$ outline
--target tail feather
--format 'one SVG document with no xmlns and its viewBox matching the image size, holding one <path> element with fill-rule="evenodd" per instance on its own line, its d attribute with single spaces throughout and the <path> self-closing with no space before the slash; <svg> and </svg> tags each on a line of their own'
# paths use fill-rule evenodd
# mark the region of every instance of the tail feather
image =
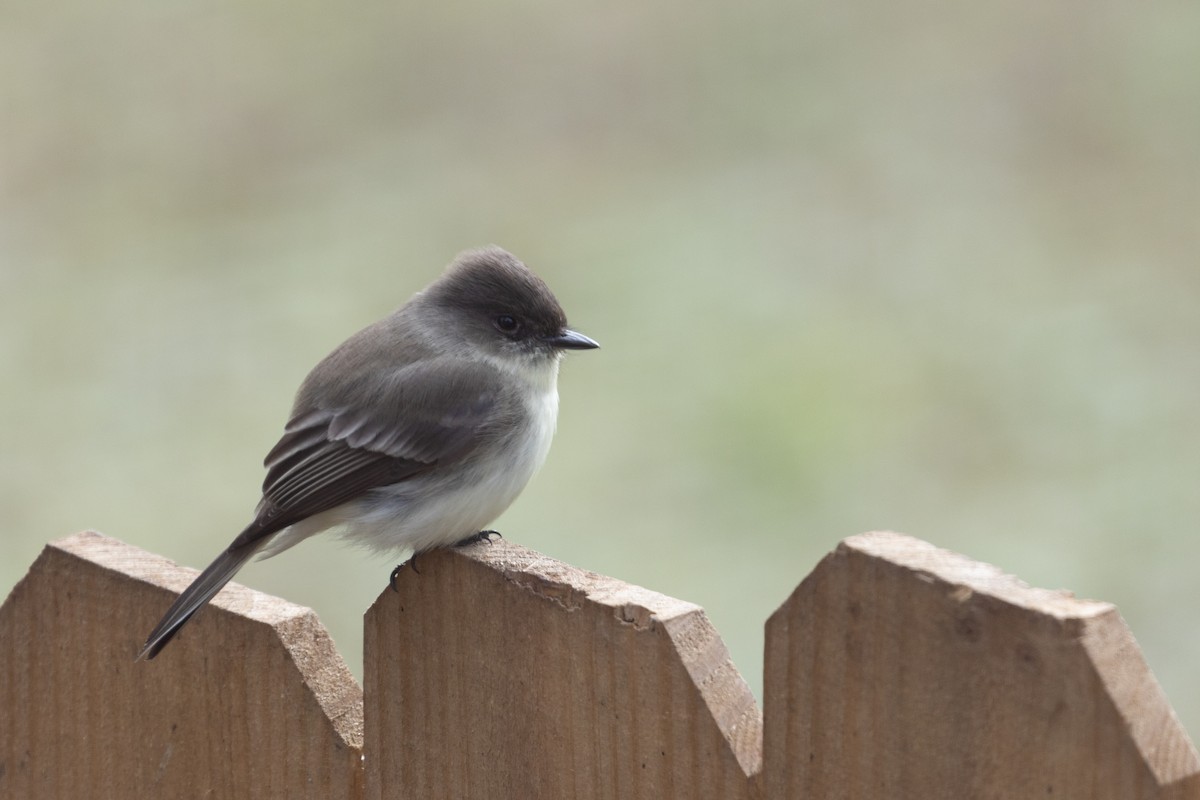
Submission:
<svg viewBox="0 0 1200 800">
<path fill-rule="evenodd" d="M 160 622 L 149 635 L 136 660 L 149 660 L 154 658 L 178 632 L 187 621 L 228 583 L 244 564 L 259 551 L 266 542 L 265 538 L 249 545 L 228 549 L 220 554 L 177 598 Z"/>
</svg>

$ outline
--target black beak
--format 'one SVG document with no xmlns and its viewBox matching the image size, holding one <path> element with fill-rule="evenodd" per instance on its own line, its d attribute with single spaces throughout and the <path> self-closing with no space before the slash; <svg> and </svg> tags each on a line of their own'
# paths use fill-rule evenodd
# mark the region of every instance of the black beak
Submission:
<svg viewBox="0 0 1200 800">
<path fill-rule="evenodd" d="M 599 348 L 599 344 L 590 338 L 580 333 L 568 329 L 564 330 L 555 335 L 544 337 L 543 341 L 547 344 L 559 349 L 583 350 Z"/>
</svg>

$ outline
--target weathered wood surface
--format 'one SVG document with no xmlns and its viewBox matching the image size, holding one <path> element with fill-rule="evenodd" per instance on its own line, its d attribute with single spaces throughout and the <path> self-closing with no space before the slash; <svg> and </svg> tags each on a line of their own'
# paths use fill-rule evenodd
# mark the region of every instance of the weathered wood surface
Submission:
<svg viewBox="0 0 1200 800">
<path fill-rule="evenodd" d="M 768 622 L 766 633 L 763 781 L 767 797 L 816 799 L 1065 798 L 1127 800 L 1200 797 L 1200 759 L 1146 665 L 1126 625 L 1113 606 L 1027 586 L 997 569 L 898 534 L 873 533 L 849 538 L 819 564 Z"/>
<path fill-rule="evenodd" d="M 154 662 L 134 662 L 143 638 L 195 571 L 89 531 L 48 545 L 0 610 L 0 798 L 114 798 L 353 798 L 361 796 L 361 692 L 312 611 L 231 583 Z"/>
<path fill-rule="evenodd" d="M 396 592 L 386 588 L 366 616 L 364 685 L 369 702 L 366 713 L 367 798 L 467 799 L 472 798 L 736 799 L 749 797 L 761 750 L 761 720 L 753 698 L 704 612 L 695 605 L 579 569 L 502 540 L 459 550 L 428 553 L 400 572 Z"/>
<path fill-rule="evenodd" d="M 574 568 L 504 541 L 423 556 L 380 596 L 366 617 L 366 741 L 362 695 L 311 611 L 232 584 L 154 662 L 133 662 L 143 635 L 196 572 L 91 532 L 50 544 L 0 609 L 0 798 L 475 798 L 705 798 L 782 800 L 987 798 L 1200 799 L 1200 760 L 1113 606 L 1029 587 L 996 569 L 898 534 L 868 533 L 846 540 L 807 577 L 767 623 L 764 712 L 761 716 L 721 641 L 698 606 Z"/>
</svg>

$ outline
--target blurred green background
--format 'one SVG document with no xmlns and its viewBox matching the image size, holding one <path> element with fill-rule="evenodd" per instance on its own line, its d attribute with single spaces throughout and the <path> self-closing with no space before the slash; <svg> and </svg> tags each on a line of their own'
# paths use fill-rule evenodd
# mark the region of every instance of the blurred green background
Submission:
<svg viewBox="0 0 1200 800">
<path fill-rule="evenodd" d="M 326 351 L 424 286 L 459 250 L 493 241 L 512 250 L 549 280 L 578 328 L 600 340 L 603 350 L 569 357 L 562 372 L 560 431 L 547 466 L 498 526 L 508 538 L 570 562 L 703 604 L 750 684 L 761 691 L 762 622 L 838 539 L 867 529 L 894 528 L 999 565 L 1031 582 L 1117 603 L 1187 726 L 1198 732 L 1200 453 L 1200 3 L 901 3 L 470 2 L 399 5 L 87 2 L 6 4 L 0 35 L 0 357 L 5 424 L 0 429 L 0 591 L 16 583 L 46 541 L 89 527 L 193 566 L 204 566 L 244 525 L 258 497 L 262 457 L 278 437 L 298 382 Z M 361 670 L 360 618 L 396 562 L 314 541 L 242 572 L 239 581 L 316 608 L 355 671 Z"/>
</svg>

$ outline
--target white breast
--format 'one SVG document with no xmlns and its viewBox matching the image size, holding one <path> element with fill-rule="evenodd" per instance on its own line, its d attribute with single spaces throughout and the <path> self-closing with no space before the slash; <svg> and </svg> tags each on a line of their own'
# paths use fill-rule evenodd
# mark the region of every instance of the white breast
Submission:
<svg viewBox="0 0 1200 800">
<path fill-rule="evenodd" d="M 508 449 L 476 463 L 470 475 L 453 489 L 434 488 L 426 495 L 406 504 L 374 525 L 374 520 L 364 519 L 346 531 L 346 535 L 376 548 L 421 550 L 452 544 L 485 528 L 504 512 L 519 495 L 546 459 L 555 430 L 558 405 L 557 391 L 553 387 L 530 402 L 530 428 L 525 436 L 511 443 Z"/>
</svg>

